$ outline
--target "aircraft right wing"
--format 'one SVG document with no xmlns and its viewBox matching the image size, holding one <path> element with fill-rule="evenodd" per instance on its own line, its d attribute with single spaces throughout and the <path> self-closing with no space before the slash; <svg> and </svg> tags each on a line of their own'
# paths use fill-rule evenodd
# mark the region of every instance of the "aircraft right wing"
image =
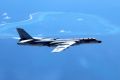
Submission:
<svg viewBox="0 0 120 80">
<path fill-rule="evenodd" d="M 66 41 L 68 42 L 64 42 L 57 46 L 52 52 L 60 52 L 66 49 L 77 42 L 73 41 Z"/>
</svg>

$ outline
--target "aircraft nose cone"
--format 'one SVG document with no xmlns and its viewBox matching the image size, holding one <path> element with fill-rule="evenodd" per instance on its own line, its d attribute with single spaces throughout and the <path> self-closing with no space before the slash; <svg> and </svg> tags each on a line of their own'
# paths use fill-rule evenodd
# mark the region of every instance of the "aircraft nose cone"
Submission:
<svg viewBox="0 0 120 80">
<path fill-rule="evenodd" d="M 98 41 L 98 43 L 101 43 L 103 41 Z"/>
</svg>

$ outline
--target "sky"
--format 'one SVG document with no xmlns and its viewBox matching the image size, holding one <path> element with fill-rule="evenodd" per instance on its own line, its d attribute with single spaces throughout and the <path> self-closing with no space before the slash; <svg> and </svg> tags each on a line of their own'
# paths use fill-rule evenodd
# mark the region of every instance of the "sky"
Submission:
<svg viewBox="0 0 120 80">
<path fill-rule="evenodd" d="M 119 74 L 120 72 L 120 65 L 119 61 L 120 53 L 119 55 L 120 50 L 119 49 L 120 45 L 119 41 L 120 41 L 119 35 L 120 31 L 120 13 L 119 8 L 120 10 L 119 0 L 82 0 L 14 0 L 10 1 L 8 0 L 0 1 L 0 45 L 1 43 L 0 50 L 0 80 L 120 80 Z M 97 45 L 97 44 L 73 46 L 59 54 L 55 54 L 51 52 L 53 48 L 34 46 L 21 46 L 17 45 L 18 40 L 14 38 L 19 37 L 16 31 L 16 26 L 20 26 L 23 28 L 33 36 L 41 37 L 58 37 L 63 38 L 90 37 L 94 37 L 98 39 L 102 40 L 102 44 Z"/>
</svg>

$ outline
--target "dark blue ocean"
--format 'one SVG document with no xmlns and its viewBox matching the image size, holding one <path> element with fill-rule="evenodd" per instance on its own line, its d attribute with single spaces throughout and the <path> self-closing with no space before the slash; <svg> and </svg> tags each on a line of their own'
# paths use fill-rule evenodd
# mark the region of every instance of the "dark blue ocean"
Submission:
<svg viewBox="0 0 120 80">
<path fill-rule="evenodd" d="M 83 1 L 79 0 L 60 0 L 62 1 L 56 0 L 50 0 L 52 1 L 44 0 L 45 1 L 38 0 L 30 1 L 18 0 L 9 1 L 5 0 L 0 2 L 0 80 L 120 80 L 120 41 L 120 18 L 119 14 L 120 4 L 119 6 L 120 1 L 116 0 L 104 0 L 99 1 L 93 0 L 90 1 L 86 0 Z M 82 44 L 77 46 L 73 46 L 60 53 L 53 53 L 51 52 L 54 48 L 35 46 L 23 46 L 17 45 L 18 40 L 19 36 L 16 30 L 17 27 L 23 28 L 33 37 L 68 38 L 76 38 L 93 37 L 98 39 L 103 42 L 100 44 Z"/>
</svg>

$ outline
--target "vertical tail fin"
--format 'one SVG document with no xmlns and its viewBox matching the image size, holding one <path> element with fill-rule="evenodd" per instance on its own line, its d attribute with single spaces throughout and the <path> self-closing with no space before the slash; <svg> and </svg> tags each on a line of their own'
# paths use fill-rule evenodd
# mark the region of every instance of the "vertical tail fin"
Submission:
<svg viewBox="0 0 120 80">
<path fill-rule="evenodd" d="M 17 28 L 17 31 L 21 39 L 19 40 L 22 40 L 33 39 L 25 30 L 21 28 Z"/>
</svg>

